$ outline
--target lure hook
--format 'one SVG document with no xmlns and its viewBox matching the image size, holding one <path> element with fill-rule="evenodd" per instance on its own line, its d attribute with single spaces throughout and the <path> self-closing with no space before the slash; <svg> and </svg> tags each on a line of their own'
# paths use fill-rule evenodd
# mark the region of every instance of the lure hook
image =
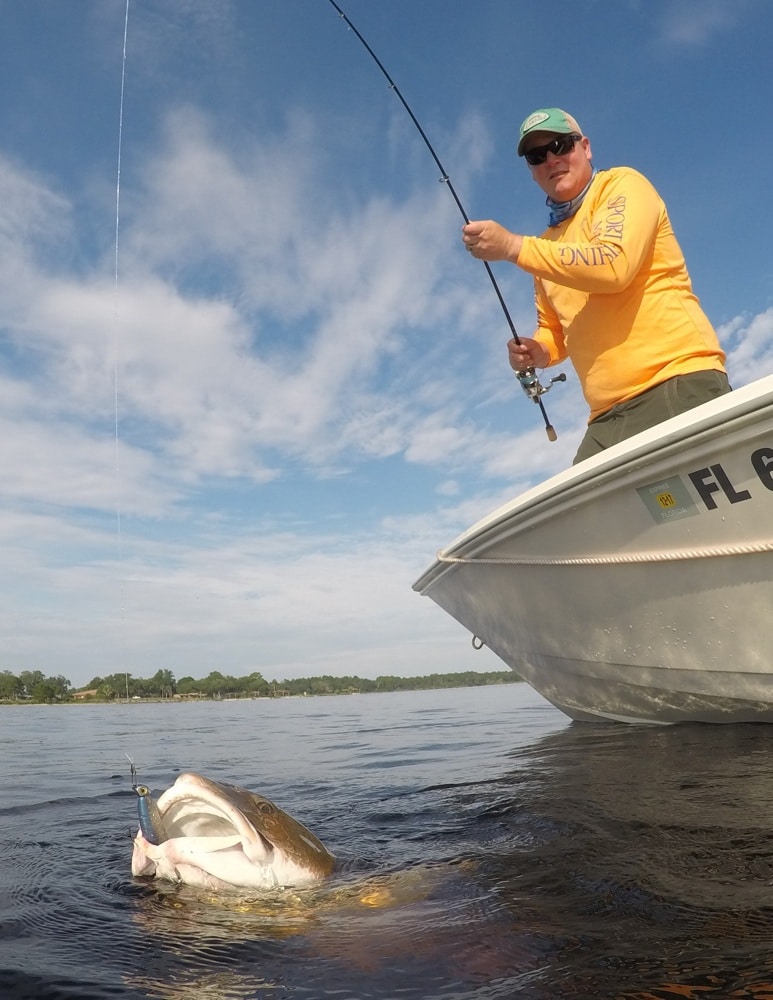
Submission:
<svg viewBox="0 0 773 1000">
<path fill-rule="evenodd" d="M 132 783 L 132 789 L 136 792 L 138 788 L 137 781 L 137 776 L 138 772 L 135 764 L 132 758 L 126 752 L 125 755 L 130 764 L 130 776 Z"/>
<path fill-rule="evenodd" d="M 129 755 L 125 754 L 130 764 L 130 773 L 133 791 L 138 795 L 138 816 L 141 833 L 150 844 L 157 845 L 168 839 L 160 812 L 148 786 L 137 782 L 138 771 L 133 760 Z"/>
</svg>

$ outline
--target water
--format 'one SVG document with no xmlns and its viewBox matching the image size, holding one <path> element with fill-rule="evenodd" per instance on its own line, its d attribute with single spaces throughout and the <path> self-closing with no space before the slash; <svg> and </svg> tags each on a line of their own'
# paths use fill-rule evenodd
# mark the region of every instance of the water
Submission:
<svg viewBox="0 0 773 1000">
<path fill-rule="evenodd" d="M 0 831 L 0 999 L 93 1000 L 146 997 L 167 1000 L 323 1000 L 425 1000 L 695 997 L 773 997 L 773 726 L 649 728 L 571 723 L 523 684 L 488 688 L 249 702 L 0 708 Z M 284 893 L 280 898 L 216 898 L 202 891 L 132 878 L 129 867 L 136 810 L 125 753 L 138 762 L 141 781 L 160 791 L 184 769 L 260 790 L 305 823 L 338 855 L 341 869 L 322 890 Z"/>
</svg>

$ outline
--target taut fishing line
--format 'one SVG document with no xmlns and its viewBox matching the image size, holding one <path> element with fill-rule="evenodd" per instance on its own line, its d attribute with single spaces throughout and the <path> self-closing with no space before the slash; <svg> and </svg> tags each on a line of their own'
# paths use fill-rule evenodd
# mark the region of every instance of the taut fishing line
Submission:
<svg viewBox="0 0 773 1000">
<path fill-rule="evenodd" d="M 113 373 L 114 405 L 114 456 L 117 487 L 116 492 L 116 514 L 118 553 L 119 566 L 123 566 L 123 544 L 121 494 L 120 435 L 119 350 L 118 294 L 119 290 L 119 244 L 120 222 L 120 190 L 122 155 L 123 123 L 129 10 L 130 0 L 126 0 L 123 39 L 119 109 L 115 207 L 114 276 L 114 369 Z M 121 593 L 121 609 L 122 621 L 125 617 L 122 582 Z M 124 671 L 126 683 L 126 697 L 128 702 L 129 695 L 128 671 Z"/>
<path fill-rule="evenodd" d="M 401 103 L 420 135 L 441 173 L 440 181 L 447 186 L 466 224 L 470 219 L 443 165 L 425 132 L 405 98 L 379 58 L 365 39 L 335 0 L 328 1 L 365 48 L 384 76 Z M 567 377 L 562 374 L 554 378 L 545 386 L 541 384 L 533 366 L 516 372 L 516 376 L 527 396 L 539 405 L 545 424 L 547 436 L 550 441 L 555 441 L 558 435 L 549 421 L 541 396 L 549 390 L 555 382 L 564 381 Z M 501 291 L 488 261 L 482 261 L 513 338 L 517 344 L 521 342 Z"/>
</svg>

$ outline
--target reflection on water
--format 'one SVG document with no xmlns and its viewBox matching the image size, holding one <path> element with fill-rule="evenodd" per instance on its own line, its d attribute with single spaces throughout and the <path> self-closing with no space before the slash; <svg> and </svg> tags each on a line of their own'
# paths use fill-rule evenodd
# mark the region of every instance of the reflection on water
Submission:
<svg viewBox="0 0 773 1000">
<path fill-rule="evenodd" d="M 0 873 L 0 998 L 155 998 L 159 1000 L 281 998 L 469 1000 L 473 998 L 559 998 L 773 997 L 773 850 L 773 726 L 643 728 L 571 723 L 521 684 L 498 688 L 212 705 L 0 709 L 0 822 L 5 837 Z M 129 864 L 136 805 L 124 752 L 139 760 L 143 780 L 160 790 L 188 769 L 255 788 L 300 818 L 340 857 L 340 868 L 324 887 L 259 895 L 218 894 L 130 877 Z"/>
<path fill-rule="evenodd" d="M 773 814 L 768 806 L 773 790 L 773 728 L 762 726 L 642 728 L 574 724 L 510 755 L 515 766 L 497 782 L 498 791 L 484 812 L 486 821 L 499 823 L 502 835 L 487 865 L 503 904 L 541 929 L 558 945 L 542 983 L 553 983 L 546 996 L 601 996 L 692 995 L 675 987 L 700 986 L 696 996 L 770 996 L 773 986 L 771 881 L 773 877 Z"/>
</svg>

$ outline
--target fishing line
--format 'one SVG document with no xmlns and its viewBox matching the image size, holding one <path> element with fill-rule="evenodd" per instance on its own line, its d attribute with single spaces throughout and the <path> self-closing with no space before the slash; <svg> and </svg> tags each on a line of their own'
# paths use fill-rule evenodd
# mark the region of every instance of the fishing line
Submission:
<svg viewBox="0 0 773 1000">
<path fill-rule="evenodd" d="M 411 119 L 441 173 L 439 180 L 446 185 L 454 200 L 465 223 L 469 223 L 470 219 L 457 193 L 449 176 L 424 130 L 395 82 L 371 47 L 335 0 L 328 1 L 361 43 L 378 67 Z M 545 424 L 546 433 L 550 441 L 556 441 L 557 435 L 549 421 L 541 396 L 550 389 L 554 382 L 565 380 L 566 376 L 562 374 L 555 378 L 546 386 L 541 385 L 533 367 L 529 367 L 515 373 L 518 380 L 525 392 L 540 408 Z M 521 342 L 500 288 L 488 262 L 482 261 L 513 338 L 517 345 Z"/>
<path fill-rule="evenodd" d="M 120 438 L 120 390 L 118 301 L 119 287 L 120 182 L 121 178 L 123 127 L 129 11 L 130 0 L 126 0 L 123 37 L 119 109 L 115 207 L 114 274 L 114 338 L 113 342 L 114 360 L 113 382 L 114 396 L 114 454 L 116 481 L 116 515 L 118 556 L 119 566 L 123 567 L 123 543 L 121 493 Z M 125 622 L 124 586 L 122 581 L 121 588 L 121 618 Z M 126 693 L 127 702 L 129 697 L 128 673 L 125 669 Z"/>
<path fill-rule="evenodd" d="M 126 0 L 124 24 L 119 109 L 117 159 L 116 176 L 114 257 L 114 303 L 115 313 L 114 334 L 114 417 L 115 463 L 117 476 L 120 472 L 120 458 L 119 454 L 120 430 L 118 342 L 118 326 L 117 317 L 119 282 L 120 193 L 125 85 L 128 29 L 129 6 L 130 0 Z M 119 489 L 117 493 L 117 519 L 119 559 L 122 555 L 121 498 Z"/>
</svg>

